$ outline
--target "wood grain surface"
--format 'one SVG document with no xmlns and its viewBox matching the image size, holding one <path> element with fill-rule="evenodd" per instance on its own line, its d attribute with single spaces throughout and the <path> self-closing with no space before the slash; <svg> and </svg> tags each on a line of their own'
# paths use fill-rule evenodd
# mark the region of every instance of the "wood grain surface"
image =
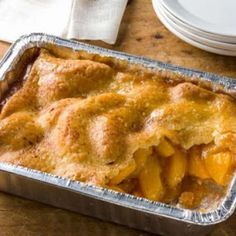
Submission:
<svg viewBox="0 0 236 236">
<path fill-rule="evenodd" d="M 229 57 L 212 54 L 193 47 L 181 41 L 164 28 L 156 16 L 153 10 L 150 0 L 131 0 L 128 4 L 120 29 L 118 39 L 116 44 L 112 46 L 106 44 L 102 42 L 88 41 L 87 42 L 101 46 L 138 55 L 140 55 L 186 67 L 212 72 L 236 78 L 236 57 Z M 26 236 L 37 235 L 51 235 L 56 236 L 60 235 L 103 236 L 142 236 L 152 236 L 150 234 L 109 223 L 67 211 L 51 207 L 38 203 L 18 198 L 4 193 L 0 193 L 0 236 L 22 235 Z M 210 236 L 231 236 L 236 235 L 236 214 L 227 221 L 218 225 Z M 1 58 L 10 45 L 0 41 L 0 56 Z"/>
</svg>

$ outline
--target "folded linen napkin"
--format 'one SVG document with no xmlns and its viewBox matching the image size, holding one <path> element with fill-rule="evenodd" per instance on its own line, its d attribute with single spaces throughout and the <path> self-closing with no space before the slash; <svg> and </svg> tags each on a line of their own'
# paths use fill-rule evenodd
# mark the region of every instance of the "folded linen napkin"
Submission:
<svg viewBox="0 0 236 236">
<path fill-rule="evenodd" d="M 68 36 L 69 38 L 90 39 L 98 40 L 99 39 L 111 44 L 115 43 L 117 36 L 120 24 L 127 2 L 127 0 L 74 0 L 72 15 L 69 27 Z"/>
<path fill-rule="evenodd" d="M 22 35 L 34 32 L 42 32 L 67 38 L 86 39 L 93 39 L 102 40 L 108 43 L 115 43 L 117 36 L 120 23 L 128 0 L 0 0 L 0 40 L 12 42 Z"/>
</svg>

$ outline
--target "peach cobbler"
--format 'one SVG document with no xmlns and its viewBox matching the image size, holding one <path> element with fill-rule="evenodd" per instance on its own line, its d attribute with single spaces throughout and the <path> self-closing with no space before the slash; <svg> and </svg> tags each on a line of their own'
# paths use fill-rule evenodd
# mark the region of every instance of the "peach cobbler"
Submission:
<svg viewBox="0 0 236 236">
<path fill-rule="evenodd" d="M 22 85 L 20 89 L 6 101 L 1 110 L 0 121 L 0 161 L 23 166 L 60 176 L 89 183 L 153 200 L 168 203 L 179 204 L 184 207 L 193 208 L 201 206 L 206 198 L 213 199 L 219 198 L 224 191 L 232 176 L 235 167 L 236 145 L 236 102 L 234 98 L 226 94 L 213 92 L 208 88 L 201 87 L 193 83 L 169 78 L 156 71 L 126 64 L 121 66 L 119 61 L 102 59 L 97 56 L 91 57 L 65 58 L 57 56 L 45 50 L 41 50 L 40 54 L 34 62 L 26 81 Z"/>
</svg>

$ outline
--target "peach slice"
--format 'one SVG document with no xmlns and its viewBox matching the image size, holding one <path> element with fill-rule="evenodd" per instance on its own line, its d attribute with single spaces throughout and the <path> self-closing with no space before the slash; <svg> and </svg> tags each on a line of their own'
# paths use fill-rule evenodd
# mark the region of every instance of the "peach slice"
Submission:
<svg viewBox="0 0 236 236">
<path fill-rule="evenodd" d="M 162 139 L 159 144 L 156 148 L 156 150 L 160 156 L 164 157 L 168 157 L 171 156 L 175 153 L 175 149 L 174 148 L 171 144 L 170 142 L 165 139 Z"/>
<path fill-rule="evenodd" d="M 133 174 L 135 176 L 142 170 L 145 165 L 146 162 L 148 158 L 152 153 L 152 149 L 151 147 L 146 149 L 141 148 L 143 149 L 138 149 L 134 154 L 134 158 L 136 165 L 136 169 Z"/>
<path fill-rule="evenodd" d="M 232 158 L 232 154 L 229 152 L 219 152 L 221 153 L 211 154 L 205 158 L 205 162 L 206 168 L 211 178 L 217 183 L 224 186 L 225 185 L 227 184 L 229 175 L 230 175 L 232 165 L 233 161 Z"/>
<path fill-rule="evenodd" d="M 175 188 L 182 180 L 185 175 L 186 169 L 187 164 L 186 155 L 185 153 L 178 150 L 176 150 L 174 155 L 170 157 L 170 161 L 169 162 L 166 171 L 166 175 L 165 173 L 167 183 L 170 188 Z"/>
<path fill-rule="evenodd" d="M 116 185 L 120 183 L 129 176 L 133 173 L 136 168 L 136 166 L 135 161 L 131 161 L 124 169 L 120 170 L 120 172 L 115 177 L 111 179 L 110 184 L 111 185 Z"/>
<path fill-rule="evenodd" d="M 201 156 L 201 152 L 199 148 L 198 147 L 194 147 L 191 152 L 189 159 L 189 162 L 188 171 L 191 176 L 194 176 L 202 179 L 206 179 L 209 178 L 209 175 L 206 169 L 204 161 Z"/>
<path fill-rule="evenodd" d="M 164 194 L 164 187 L 161 178 L 161 168 L 158 159 L 154 156 L 150 156 L 147 161 L 144 168 L 141 171 L 139 177 L 139 181 L 141 190 L 144 196 L 145 197 L 151 200 L 153 200 L 157 201 L 161 200 Z"/>
</svg>

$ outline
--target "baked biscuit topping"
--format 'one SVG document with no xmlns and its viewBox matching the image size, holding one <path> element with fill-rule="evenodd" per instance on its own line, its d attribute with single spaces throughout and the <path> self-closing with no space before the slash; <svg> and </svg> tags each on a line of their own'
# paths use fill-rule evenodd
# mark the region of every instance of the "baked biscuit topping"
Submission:
<svg viewBox="0 0 236 236">
<path fill-rule="evenodd" d="M 120 70 L 114 65 L 87 59 L 64 59 L 55 57 L 43 49 L 33 66 L 27 80 L 19 91 L 14 94 L 3 107 L 0 118 L 0 161 L 24 166 L 72 179 L 86 182 L 154 200 L 166 202 L 178 202 L 186 207 L 191 208 L 197 207 L 205 196 L 213 191 L 204 183 L 208 181 L 220 186 L 226 186 L 234 170 L 236 151 L 236 101 L 228 95 L 213 92 L 188 82 L 171 83 L 168 79 L 161 76 L 157 73 L 143 70 Z"/>
</svg>

